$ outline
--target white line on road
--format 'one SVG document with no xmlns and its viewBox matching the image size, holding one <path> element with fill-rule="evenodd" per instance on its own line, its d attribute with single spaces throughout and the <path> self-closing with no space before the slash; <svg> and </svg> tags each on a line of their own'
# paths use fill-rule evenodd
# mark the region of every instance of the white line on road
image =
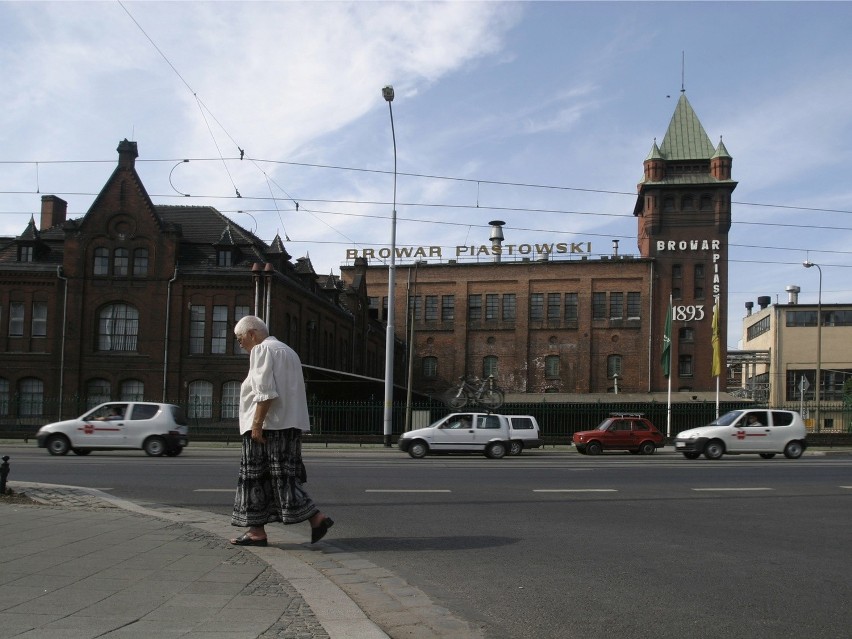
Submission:
<svg viewBox="0 0 852 639">
<path fill-rule="evenodd" d="M 224 492 L 233 493 L 235 490 L 235 488 L 229 488 L 227 489 L 194 489 L 193 492 Z"/>
<path fill-rule="evenodd" d="M 711 491 L 771 491 L 775 489 L 764 487 L 710 487 L 708 488 L 693 488 L 692 491 L 702 491 L 706 492 Z"/>
<path fill-rule="evenodd" d="M 852 486 L 839 486 L 840 488 L 847 489 L 852 489 Z"/>
<path fill-rule="evenodd" d="M 366 489 L 365 492 L 370 493 L 449 493 L 453 491 L 447 489 Z"/>
<path fill-rule="evenodd" d="M 615 489 L 533 489 L 533 492 L 544 493 L 596 493 L 615 492 L 619 492 Z"/>
</svg>

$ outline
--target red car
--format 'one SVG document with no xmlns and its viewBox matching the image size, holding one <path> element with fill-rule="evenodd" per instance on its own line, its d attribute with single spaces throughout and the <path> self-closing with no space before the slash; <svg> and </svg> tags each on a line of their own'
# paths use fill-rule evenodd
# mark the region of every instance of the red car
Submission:
<svg viewBox="0 0 852 639">
<path fill-rule="evenodd" d="M 664 446 L 664 436 L 650 421 L 638 414 L 613 414 L 607 418 L 594 430 L 576 432 L 573 436 L 573 443 L 581 454 L 598 455 L 604 450 L 627 450 L 634 454 L 652 454 L 659 448 Z"/>
</svg>

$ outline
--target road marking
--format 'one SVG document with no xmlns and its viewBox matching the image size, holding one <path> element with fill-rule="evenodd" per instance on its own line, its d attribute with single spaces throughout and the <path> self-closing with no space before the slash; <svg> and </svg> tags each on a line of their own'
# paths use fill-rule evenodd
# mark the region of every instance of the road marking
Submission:
<svg viewBox="0 0 852 639">
<path fill-rule="evenodd" d="M 533 489 L 533 492 L 544 493 L 597 493 L 614 492 L 618 492 L 617 489 Z"/>
<path fill-rule="evenodd" d="M 230 488 L 228 489 L 194 489 L 193 492 L 224 492 L 233 493 L 235 490 L 235 488 Z"/>
<path fill-rule="evenodd" d="M 448 489 L 366 489 L 365 493 L 451 493 L 452 491 Z"/>
<path fill-rule="evenodd" d="M 765 487 L 738 487 L 734 488 L 716 487 L 711 487 L 709 488 L 692 488 L 693 491 L 759 491 L 771 491 L 775 489 Z"/>
<path fill-rule="evenodd" d="M 847 489 L 852 489 L 852 486 L 839 486 L 840 488 Z"/>
</svg>

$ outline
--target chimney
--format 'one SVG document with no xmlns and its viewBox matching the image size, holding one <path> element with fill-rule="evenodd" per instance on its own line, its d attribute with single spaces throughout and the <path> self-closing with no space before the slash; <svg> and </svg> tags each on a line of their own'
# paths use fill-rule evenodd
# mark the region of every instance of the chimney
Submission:
<svg viewBox="0 0 852 639">
<path fill-rule="evenodd" d="M 489 222 L 491 228 L 490 239 L 492 243 L 493 255 L 493 262 L 501 262 L 501 247 L 504 237 L 502 230 L 502 226 L 506 223 L 503 221 L 496 220 Z"/>
<path fill-rule="evenodd" d="M 787 291 L 788 295 L 788 303 L 792 305 L 798 304 L 798 295 L 801 290 L 799 286 L 795 285 L 788 285 L 785 290 Z"/>
<path fill-rule="evenodd" d="M 138 156 L 137 143 L 129 141 L 126 138 L 120 142 L 117 148 L 119 156 L 118 167 L 130 168 L 134 168 L 135 164 L 135 160 Z"/>
<path fill-rule="evenodd" d="M 759 305 L 761 310 L 766 309 L 771 303 L 771 296 L 760 296 L 757 300 L 758 305 Z"/>
<path fill-rule="evenodd" d="M 42 195 L 40 230 L 45 230 L 57 225 L 61 225 L 66 221 L 67 205 L 66 201 L 54 195 Z"/>
<path fill-rule="evenodd" d="M 752 311 L 755 304 L 751 301 L 749 301 L 745 303 L 745 307 L 747 312 L 747 317 L 752 315 Z"/>
</svg>

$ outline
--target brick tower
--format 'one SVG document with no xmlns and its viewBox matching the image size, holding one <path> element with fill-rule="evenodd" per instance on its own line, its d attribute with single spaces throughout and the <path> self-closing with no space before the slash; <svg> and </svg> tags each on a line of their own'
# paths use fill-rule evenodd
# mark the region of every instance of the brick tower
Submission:
<svg viewBox="0 0 852 639">
<path fill-rule="evenodd" d="M 669 384 L 660 365 L 665 321 L 670 298 L 673 305 L 671 344 L 671 387 L 673 391 L 707 391 L 715 389 L 716 381 L 711 374 L 712 354 L 712 320 L 714 304 L 719 303 L 719 326 L 722 368 L 721 375 L 725 374 L 728 273 L 728 235 L 731 223 L 731 195 L 737 184 L 731 177 L 732 159 L 721 140 L 714 147 L 684 93 L 682 92 L 661 146 L 655 142 L 644 164 L 644 179 L 639 184 L 634 214 L 638 219 L 638 245 L 641 256 L 654 258 L 651 363 L 651 385 L 653 390 L 664 391 Z"/>
</svg>

